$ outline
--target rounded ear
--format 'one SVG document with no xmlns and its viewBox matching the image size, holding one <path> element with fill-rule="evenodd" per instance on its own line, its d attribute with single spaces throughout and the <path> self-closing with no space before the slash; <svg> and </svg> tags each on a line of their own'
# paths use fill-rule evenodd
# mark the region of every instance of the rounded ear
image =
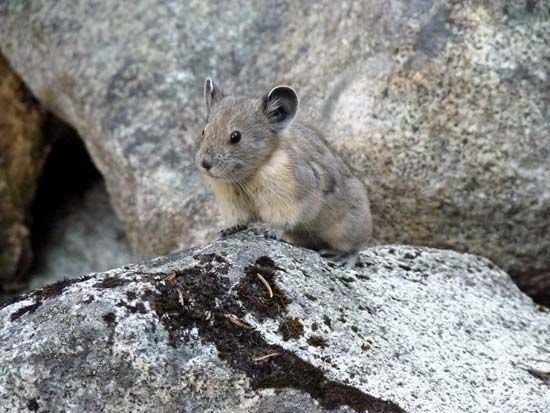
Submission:
<svg viewBox="0 0 550 413">
<path fill-rule="evenodd" d="M 209 116 L 211 111 L 212 107 L 216 104 L 223 98 L 223 94 L 221 90 L 214 82 L 211 78 L 207 77 L 204 84 L 204 96 L 207 112 L 207 117 Z"/>
<path fill-rule="evenodd" d="M 296 91 L 290 86 L 281 85 L 273 88 L 262 100 L 262 110 L 272 126 L 276 130 L 281 130 L 289 126 L 294 119 L 298 111 L 299 101 Z"/>
</svg>

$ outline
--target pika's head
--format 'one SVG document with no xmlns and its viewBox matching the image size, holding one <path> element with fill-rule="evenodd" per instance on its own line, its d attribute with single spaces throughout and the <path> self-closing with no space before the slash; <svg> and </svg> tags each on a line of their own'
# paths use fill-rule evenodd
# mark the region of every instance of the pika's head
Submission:
<svg viewBox="0 0 550 413">
<path fill-rule="evenodd" d="M 291 123 L 295 117 L 298 109 L 298 97 L 294 89 L 288 86 L 277 86 L 260 98 L 253 98 L 226 96 L 211 79 L 206 78 L 204 88 L 204 93 L 207 115 L 207 123 L 203 130 L 200 147 L 195 157 L 195 162 L 198 169 L 209 177 L 230 182 L 242 182 L 253 175 L 266 160 L 277 146 L 280 135 Z"/>
</svg>

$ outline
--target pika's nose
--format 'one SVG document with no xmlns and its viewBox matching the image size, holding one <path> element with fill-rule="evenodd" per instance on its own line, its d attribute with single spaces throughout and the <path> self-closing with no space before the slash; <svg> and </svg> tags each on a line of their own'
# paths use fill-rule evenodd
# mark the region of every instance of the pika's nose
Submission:
<svg viewBox="0 0 550 413">
<path fill-rule="evenodd" d="M 207 171 L 211 169 L 212 165 L 210 161 L 206 159 L 202 159 L 201 164 L 202 167 Z"/>
</svg>

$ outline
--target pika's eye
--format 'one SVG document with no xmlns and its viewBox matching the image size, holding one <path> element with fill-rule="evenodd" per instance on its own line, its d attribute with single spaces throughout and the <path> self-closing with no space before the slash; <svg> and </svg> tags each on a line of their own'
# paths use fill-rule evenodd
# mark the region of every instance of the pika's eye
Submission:
<svg viewBox="0 0 550 413">
<path fill-rule="evenodd" d="M 235 144 L 239 142 L 241 138 L 241 133 L 238 131 L 233 131 L 230 136 L 230 142 L 231 144 Z"/>
<path fill-rule="evenodd" d="M 205 131 L 203 128 L 201 135 L 204 136 Z"/>
</svg>

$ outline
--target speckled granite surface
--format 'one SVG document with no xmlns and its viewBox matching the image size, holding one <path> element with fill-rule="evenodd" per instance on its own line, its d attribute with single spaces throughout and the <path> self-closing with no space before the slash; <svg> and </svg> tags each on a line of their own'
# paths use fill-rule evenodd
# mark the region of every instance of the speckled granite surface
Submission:
<svg viewBox="0 0 550 413">
<path fill-rule="evenodd" d="M 525 279 L 550 273 L 550 145 L 549 124 L 550 20 L 547 2 L 499 1 L 367 1 L 331 2 L 249 1 L 227 2 L 159 0 L 118 1 L 62 0 L 37 2 L 10 0 L 0 3 L 0 47 L 39 98 L 77 128 L 106 179 L 109 193 L 135 248 L 147 254 L 165 253 L 175 247 L 201 243 L 221 226 L 213 199 L 191 166 L 191 153 L 203 123 L 202 78 L 209 74 L 230 90 L 257 95 L 273 83 L 286 82 L 296 87 L 303 98 L 301 117 L 316 123 L 365 180 L 370 190 L 378 240 L 439 246 L 486 255 L 507 270 Z"/>
<path fill-rule="evenodd" d="M 0 397 L 4 411 L 19 412 L 30 406 L 39 411 L 166 412 L 294 412 L 347 411 L 392 412 L 547 413 L 550 409 L 550 392 L 542 374 L 550 364 L 550 313 L 538 308 L 514 286 L 509 277 L 485 258 L 448 251 L 395 245 L 370 248 L 361 253 L 361 267 L 351 271 L 338 268 L 315 253 L 244 232 L 203 247 L 36 290 L 15 303 L 0 310 Z M 272 298 L 257 274 L 261 274 L 273 294 Z"/>
</svg>

